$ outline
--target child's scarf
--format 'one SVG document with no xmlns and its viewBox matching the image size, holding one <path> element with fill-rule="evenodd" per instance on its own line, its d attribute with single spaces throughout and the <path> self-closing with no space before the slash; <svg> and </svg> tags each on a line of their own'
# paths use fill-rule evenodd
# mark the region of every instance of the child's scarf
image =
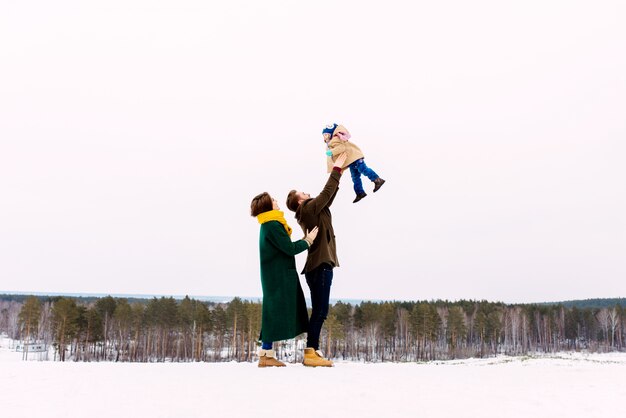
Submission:
<svg viewBox="0 0 626 418">
<path fill-rule="evenodd" d="M 291 237 L 292 229 L 287 223 L 284 217 L 284 212 L 277 210 L 269 210 L 271 211 L 264 212 L 258 215 L 257 218 L 260 224 L 263 224 L 269 221 L 278 221 L 283 225 L 289 236 Z"/>
</svg>

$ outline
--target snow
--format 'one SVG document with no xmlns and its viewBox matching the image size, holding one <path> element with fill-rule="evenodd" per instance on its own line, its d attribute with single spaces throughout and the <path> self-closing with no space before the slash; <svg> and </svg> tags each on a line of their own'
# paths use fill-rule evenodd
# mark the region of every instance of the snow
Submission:
<svg viewBox="0 0 626 418">
<path fill-rule="evenodd" d="M 595 417 L 621 414 L 623 402 L 626 398 L 626 353 L 595 354 L 567 353 L 533 357 L 504 357 L 419 363 L 395 363 L 369 364 L 339 361 L 334 368 L 306 368 L 300 364 L 289 364 L 284 368 L 258 369 L 255 363 L 85 363 L 41 361 L 21 361 L 21 354 L 10 349 L 10 340 L 0 337 L 0 414 L 7 417 L 169 417 L 342 417 L 533 417 Z"/>
</svg>

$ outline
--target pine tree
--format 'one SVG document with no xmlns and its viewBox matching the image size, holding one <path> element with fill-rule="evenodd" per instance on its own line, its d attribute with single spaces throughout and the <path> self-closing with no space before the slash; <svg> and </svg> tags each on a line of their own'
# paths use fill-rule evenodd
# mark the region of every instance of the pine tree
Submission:
<svg viewBox="0 0 626 418">
<path fill-rule="evenodd" d="M 33 338 L 31 334 L 35 332 L 35 340 L 37 337 L 37 330 L 41 313 L 41 304 L 38 298 L 31 296 L 25 300 L 19 314 L 19 323 L 22 330 L 23 330 L 24 350 L 23 354 L 24 358 L 28 358 L 28 350 L 29 344 Z"/>
<path fill-rule="evenodd" d="M 103 329 L 104 343 L 102 349 L 102 354 L 105 359 L 109 358 L 108 357 L 109 349 L 109 339 L 111 331 L 113 314 L 114 314 L 117 302 L 113 297 L 107 296 L 97 301 L 95 307 L 98 312 L 103 320 Z"/>
<path fill-rule="evenodd" d="M 130 352 L 131 327 L 133 320 L 131 306 L 126 299 L 118 299 L 113 314 L 113 323 L 112 327 L 113 335 L 112 337 L 116 353 L 115 361 L 128 359 Z"/>
<path fill-rule="evenodd" d="M 464 313 L 460 307 L 452 307 L 448 309 L 447 324 L 447 338 L 451 350 L 452 358 L 456 358 L 457 346 L 462 345 L 466 335 L 466 328 L 464 318 Z"/>
<path fill-rule="evenodd" d="M 59 352 L 59 357 L 61 361 L 65 361 L 66 357 L 67 344 L 71 342 L 72 338 L 77 334 L 78 328 L 78 321 L 80 314 L 79 310 L 74 300 L 69 298 L 61 297 L 55 301 L 52 308 L 52 324 L 54 331 L 54 340 Z"/>
</svg>

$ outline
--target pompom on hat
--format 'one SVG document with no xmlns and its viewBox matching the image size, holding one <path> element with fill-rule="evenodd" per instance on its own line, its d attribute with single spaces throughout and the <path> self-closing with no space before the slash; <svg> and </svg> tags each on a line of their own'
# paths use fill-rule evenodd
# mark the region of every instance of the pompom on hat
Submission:
<svg viewBox="0 0 626 418">
<path fill-rule="evenodd" d="M 326 134 L 328 133 L 332 137 L 333 134 L 335 130 L 338 126 L 338 124 L 334 123 L 330 124 L 327 124 L 324 129 L 323 128 L 322 134 Z"/>
</svg>

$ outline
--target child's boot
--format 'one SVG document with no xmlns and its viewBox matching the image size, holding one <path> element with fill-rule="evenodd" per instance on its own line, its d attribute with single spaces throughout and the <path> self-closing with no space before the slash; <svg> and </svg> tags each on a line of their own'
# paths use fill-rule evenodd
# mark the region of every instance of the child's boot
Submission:
<svg viewBox="0 0 626 418">
<path fill-rule="evenodd" d="M 353 203 L 356 203 L 368 195 L 364 192 L 362 193 L 357 194 L 356 198 L 354 199 Z"/>
<path fill-rule="evenodd" d="M 379 190 L 385 182 L 386 181 L 379 177 L 378 178 L 374 180 L 375 187 L 374 188 L 373 192 L 375 192 Z"/>
</svg>

